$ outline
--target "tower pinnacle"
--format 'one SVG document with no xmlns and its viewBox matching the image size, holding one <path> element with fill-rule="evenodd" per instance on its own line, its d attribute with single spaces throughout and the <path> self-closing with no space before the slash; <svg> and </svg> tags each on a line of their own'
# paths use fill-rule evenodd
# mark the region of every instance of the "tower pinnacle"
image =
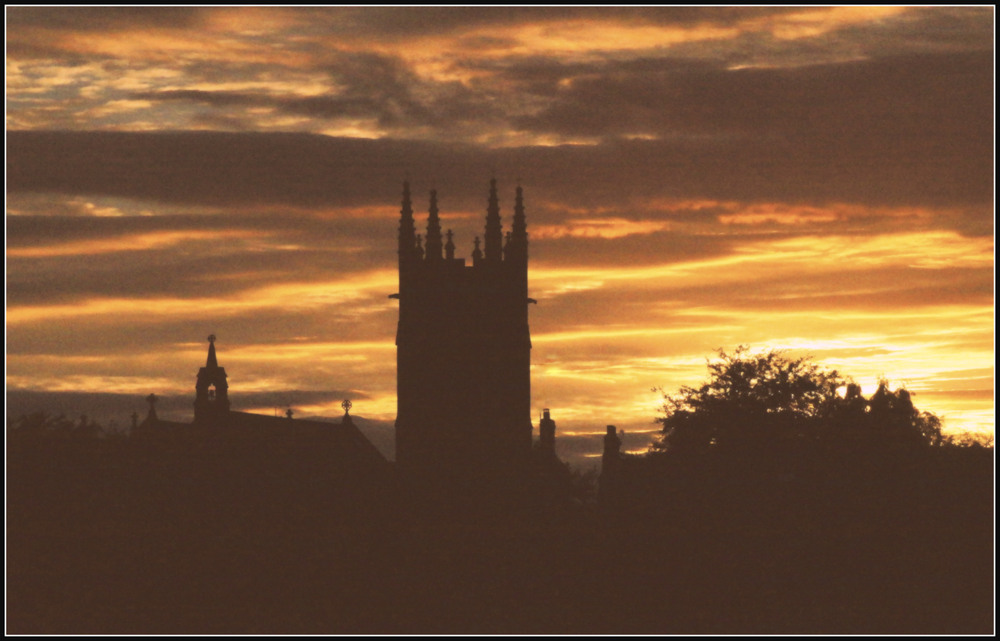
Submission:
<svg viewBox="0 0 1000 641">
<path fill-rule="evenodd" d="M 207 339 L 209 342 L 208 357 L 207 355 L 206 367 L 211 368 L 218 368 L 216 352 L 214 345 L 216 338 L 215 334 L 210 334 Z"/>
<path fill-rule="evenodd" d="M 490 180 L 490 188 L 485 231 L 484 242 L 485 246 L 484 257 L 487 262 L 500 262 L 502 259 L 502 239 L 503 239 L 496 185 L 496 178 Z"/>
<path fill-rule="evenodd" d="M 515 240 L 523 238 L 527 239 L 526 220 L 523 201 L 523 191 L 520 185 L 517 185 L 516 191 L 514 211 L 514 215 L 512 225 L 512 233 Z"/>
<path fill-rule="evenodd" d="M 446 258 L 449 260 L 454 260 L 455 246 L 453 240 L 453 233 L 450 228 L 447 232 L 447 241 L 445 245 Z"/>
<path fill-rule="evenodd" d="M 437 192 L 433 188 L 430 192 L 430 203 L 426 237 L 425 249 L 426 257 L 429 261 L 439 261 L 442 257 L 442 236 L 438 209 L 437 204 Z"/>
<path fill-rule="evenodd" d="M 411 202 L 409 181 L 403 182 L 403 198 L 402 202 L 399 232 L 399 256 L 401 261 L 409 258 L 413 251 L 416 242 L 415 233 L 415 227 Z"/>
</svg>

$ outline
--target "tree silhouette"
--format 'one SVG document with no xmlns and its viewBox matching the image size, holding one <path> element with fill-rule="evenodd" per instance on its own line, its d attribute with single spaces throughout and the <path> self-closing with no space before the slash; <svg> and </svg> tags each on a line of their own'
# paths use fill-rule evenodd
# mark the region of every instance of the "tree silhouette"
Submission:
<svg viewBox="0 0 1000 641">
<path fill-rule="evenodd" d="M 682 387 L 677 394 L 664 394 L 663 415 L 656 420 L 663 425 L 661 440 L 653 446 L 655 450 L 681 452 L 717 447 L 736 448 L 771 447 L 778 443 L 831 442 L 853 442 L 891 444 L 938 445 L 942 440 L 940 420 L 931 413 L 918 411 L 914 406 L 909 392 L 903 388 L 892 392 L 884 379 L 869 400 L 862 396 L 860 387 L 834 370 L 827 370 L 803 357 L 793 358 L 776 349 L 754 355 L 747 346 L 739 346 L 733 353 L 718 350 L 718 358 L 708 363 L 709 380 L 699 387 Z"/>
</svg>

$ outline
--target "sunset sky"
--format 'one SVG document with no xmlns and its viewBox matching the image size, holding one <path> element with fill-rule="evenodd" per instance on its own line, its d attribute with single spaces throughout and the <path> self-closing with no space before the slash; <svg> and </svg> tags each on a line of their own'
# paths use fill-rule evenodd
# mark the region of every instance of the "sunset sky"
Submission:
<svg viewBox="0 0 1000 641">
<path fill-rule="evenodd" d="M 993 8 L 299 8 L 7 8 L 7 411 L 48 407 L 91 414 L 123 425 L 151 391 L 161 396 L 161 417 L 191 417 L 195 376 L 214 332 L 234 408 L 268 413 L 291 405 L 299 416 L 339 416 L 346 396 L 359 416 L 390 422 L 395 415 L 396 236 L 403 179 L 410 179 L 422 228 L 431 187 L 463 257 L 483 229 L 489 178 L 498 178 L 504 227 L 509 228 L 515 185 L 522 184 L 529 223 L 533 412 L 550 407 L 561 435 L 599 433 L 611 422 L 633 435 L 629 447 L 640 448 L 656 428 L 659 386 L 668 391 L 704 381 L 706 360 L 718 347 L 787 348 L 851 376 L 871 392 L 881 375 L 913 392 L 917 407 L 940 414 L 948 431 L 994 430 Z"/>
</svg>

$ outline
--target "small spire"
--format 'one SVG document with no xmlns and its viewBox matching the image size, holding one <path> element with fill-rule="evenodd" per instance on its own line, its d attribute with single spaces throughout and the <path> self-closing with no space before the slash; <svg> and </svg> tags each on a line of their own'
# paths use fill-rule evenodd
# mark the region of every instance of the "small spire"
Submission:
<svg viewBox="0 0 1000 641">
<path fill-rule="evenodd" d="M 483 259 L 483 254 L 480 248 L 480 239 L 477 235 L 474 240 L 474 249 L 472 255 L 474 265 Z"/>
<path fill-rule="evenodd" d="M 519 239 L 527 237 L 526 224 L 526 219 L 523 201 L 523 191 L 520 185 L 517 185 L 516 191 L 514 211 L 514 215 L 512 225 L 512 231 L 515 238 Z"/>
<path fill-rule="evenodd" d="M 218 364 L 214 344 L 216 337 L 214 334 L 208 335 L 209 347 L 208 354 L 206 363 L 206 367 L 211 368 L 218 368 Z"/>
<path fill-rule="evenodd" d="M 157 420 L 157 415 L 155 409 L 155 404 L 158 399 L 155 394 L 152 393 L 145 398 L 145 399 L 149 406 L 149 410 L 147 416 L 147 421 L 153 421 Z"/>
<path fill-rule="evenodd" d="M 488 261 L 495 261 L 499 262 L 502 258 L 501 254 L 502 250 L 502 227 L 497 194 L 496 183 L 496 179 L 492 178 L 490 182 L 490 187 L 484 241 L 485 239 L 485 259 Z"/>
<path fill-rule="evenodd" d="M 453 240 L 453 233 L 451 229 L 448 229 L 446 235 L 447 241 L 445 245 L 446 258 L 449 260 L 454 260 L 455 246 Z"/>
<path fill-rule="evenodd" d="M 405 257 L 414 245 L 415 227 L 411 202 L 409 181 L 403 182 L 403 198 L 402 202 L 399 232 L 399 252 L 401 258 Z"/>
<path fill-rule="evenodd" d="M 430 203 L 426 239 L 426 255 L 428 260 L 440 260 L 442 255 L 441 230 L 437 200 L 436 189 L 430 190 Z"/>
<path fill-rule="evenodd" d="M 523 200 L 523 192 L 519 185 L 516 190 L 512 228 L 507 245 L 504 251 L 504 261 L 511 261 L 526 268 L 528 239 L 526 227 L 526 219 Z"/>
</svg>

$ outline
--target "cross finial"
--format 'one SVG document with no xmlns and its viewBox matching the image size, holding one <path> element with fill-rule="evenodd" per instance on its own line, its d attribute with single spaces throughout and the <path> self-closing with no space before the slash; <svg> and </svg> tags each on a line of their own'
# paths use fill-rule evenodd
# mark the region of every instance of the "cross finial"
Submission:
<svg viewBox="0 0 1000 641">
<path fill-rule="evenodd" d="M 151 409 L 152 409 L 158 399 L 155 394 L 151 394 L 146 397 L 146 402 L 150 405 Z"/>
<path fill-rule="evenodd" d="M 207 339 L 210 343 L 214 344 L 216 337 L 214 334 L 210 334 Z"/>
<path fill-rule="evenodd" d="M 345 416 L 350 414 L 349 413 L 349 412 L 353 405 L 351 401 L 347 399 L 346 399 L 341 403 L 341 407 L 345 410 Z"/>
</svg>

